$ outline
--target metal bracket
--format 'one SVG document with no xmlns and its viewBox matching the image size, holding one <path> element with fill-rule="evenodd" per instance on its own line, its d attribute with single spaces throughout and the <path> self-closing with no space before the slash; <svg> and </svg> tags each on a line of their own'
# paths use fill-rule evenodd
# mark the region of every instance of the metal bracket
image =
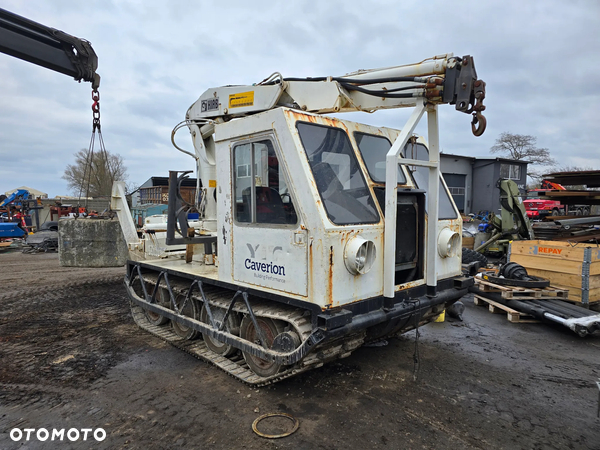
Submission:
<svg viewBox="0 0 600 450">
<path fill-rule="evenodd" d="M 582 270 L 581 299 L 583 305 L 589 305 L 589 285 L 590 277 L 591 255 L 591 247 L 584 248 L 584 255 L 582 263 Z"/>
<path fill-rule="evenodd" d="M 169 183 L 167 229 L 166 245 L 194 244 L 204 244 L 204 248 L 205 254 L 213 254 L 213 246 L 217 241 L 217 236 L 210 236 L 190 237 L 190 229 L 187 219 L 187 211 L 191 205 L 184 201 L 180 193 L 180 187 L 182 182 L 189 177 L 186 175 L 192 171 L 181 172 L 175 171 L 169 171 Z M 175 237 L 176 232 L 182 237 Z"/>
</svg>

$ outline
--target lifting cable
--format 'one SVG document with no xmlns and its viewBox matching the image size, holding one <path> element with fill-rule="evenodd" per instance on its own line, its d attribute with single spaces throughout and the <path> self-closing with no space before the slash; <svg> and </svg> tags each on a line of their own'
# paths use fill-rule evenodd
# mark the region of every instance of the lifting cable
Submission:
<svg viewBox="0 0 600 450">
<path fill-rule="evenodd" d="M 96 138 L 96 132 L 98 137 L 99 149 L 101 160 L 105 165 L 105 172 L 109 175 L 111 186 L 114 181 L 114 175 L 111 170 L 110 163 L 103 139 L 101 130 L 100 117 L 100 96 L 97 87 L 92 89 L 93 129 L 85 161 L 83 177 L 80 184 L 77 209 L 75 216 L 78 217 L 80 213 L 81 201 L 81 197 L 84 185 L 86 184 L 84 209 L 87 214 L 87 208 L 90 189 L 91 178 L 94 171 L 94 154 Z M 96 181 L 99 182 L 102 176 L 101 167 L 96 167 Z"/>
</svg>

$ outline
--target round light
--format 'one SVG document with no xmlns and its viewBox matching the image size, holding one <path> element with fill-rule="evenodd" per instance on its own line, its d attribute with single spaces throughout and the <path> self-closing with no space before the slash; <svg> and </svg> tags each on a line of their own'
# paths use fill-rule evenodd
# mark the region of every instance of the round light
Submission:
<svg viewBox="0 0 600 450">
<path fill-rule="evenodd" d="M 370 271 L 376 258 L 376 248 L 374 243 L 359 236 L 357 236 L 348 241 L 344 250 L 344 260 L 346 267 L 351 274 L 355 275 L 360 274 L 364 274 Z"/>
<path fill-rule="evenodd" d="M 457 255 L 460 245 L 460 237 L 458 233 L 453 231 L 449 228 L 445 228 L 441 230 L 438 236 L 438 253 L 442 258 L 451 257 Z"/>
</svg>

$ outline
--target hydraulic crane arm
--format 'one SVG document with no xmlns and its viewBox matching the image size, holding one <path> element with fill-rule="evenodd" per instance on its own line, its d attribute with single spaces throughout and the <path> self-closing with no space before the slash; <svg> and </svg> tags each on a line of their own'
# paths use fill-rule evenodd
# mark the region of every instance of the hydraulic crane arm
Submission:
<svg viewBox="0 0 600 450">
<path fill-rule="evenodd" d="M 12 56 L 73 77 L 75 80 L 91 82 L 93 89 L 97 89 L 100 83 L 100 76 L 96 73 L 98 62 L 97 56 L 89 42 L 85 40 L 65 33 L 61 31 L 38 23 L 0 8 L 0 51 Z"/>
<path fill-rule="evenodd" d="M 187 119 L 191 121 L 204 119 L 227 120 L 283 106 L 320 114 L 359 111 L 371 112 L 376 110 L 416 106 L 420 104 L 453 104 L 458 111 L 473 115 L 472 130 L 476 136 L 483 134 L 486 125 L 485 118 L 481 113 L 486 109 L 482 102 L 485 97 L 485 82 L 478 80 L 472 56 L 467 55 L 461 58 L 446 53 L 415 64 L 379 69 L 359 71 L 340 77 L 296 78 L 284 78 L 277 72 L 258 84 L 242 86 L 226 86 L 208 89 L 188 110 Z"/>
</svg>

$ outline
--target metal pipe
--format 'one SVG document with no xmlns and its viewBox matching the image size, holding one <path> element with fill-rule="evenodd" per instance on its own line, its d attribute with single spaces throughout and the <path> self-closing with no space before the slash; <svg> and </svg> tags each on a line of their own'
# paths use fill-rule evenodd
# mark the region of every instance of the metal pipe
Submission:
<svg viewBox="0 0 600 450">
<path fill-rule="evenodd" d="M 600 216 L 594 216 L 592 217 L 586 217 L 570 219 L 555 220 L 554 222 L 559 225 L 564 226 L 568 226 L 590 224 L 600 224 Z"/>
<path fill-rule="evenodd" d="M 354 316 L 351 323 L 339 328 L 327 332 L 328 337 L 334 338 L 360 331 L 375 325 L 393 320 L 410 318 L 416 313 L 422 314 L 429 309 L 435 306 L 458 300 L 468 293 L 468 288 L 443 291 L 434 297 L 425 296 L 396 304 L 393 308 L 387 310 L 381 309 L 362 315 Z"/>
<path fill-rule="evenodd" d="M 590 315 L 587 310 L 579 311 L 583 308 L 574 307 L 576 308 L 569 308 L 570 305 L 565 303 L 563 306 L 555 302 L 559 301 L 545 300 L 532 300 L 530 301 L 540 307 L 562 314 L 569 317 L 584 317 Z"/>
<path fill-rule="evenodd" d="M 420 63 L 386 68 L 366 70 L 348 74 L 339 78 L 364 79 L 371 79 L 376 78 L 385 79 L 393 77 L 413 77 L 433 75 L 440 75 L 445 74 L 446 68 L 450 59 L 453 58 L 453 54 L 451 53 L 445 55 L 441 55 L 430 60 L 427 60 Z"/>
<path fill-rule="evenodd" d="M 491 237 L 489 240 L 483 243 L 475 249 L 473 250 L 479 252 L 487 247 L 503 236 L 503 233 L 499 232 Z"/>
<path fill-rule="evenodd" d="M 537 302 L 530 301 L 537 306 L 546 310 L 549 312 L 562 316 L 566 318 L 579 317 L 583 316 L 580 312 L 574 313 L 569 311 L 565 308 L 563 308 L 559 305 L 554 305 L 550 303 L 546 303 L 546 299 L 541 301 Z"/>
<path fill-rule="evenodd" d="M 439 135 L 438 106 L 429 104 L 427 108 L 428 138 L 429 154 L 429 162 L 435 164 L 429 167 L 427 202 L 427 227 L 426 236 L 427 240 L 426 249 L 426 283 L 428 290 L 428 295 L 434 295 L 437 291 L 437 264 L 438 254 L 437 250 L 438 234 L 440 172 L 439 167 Z"/>
<path fill-rule="evenodd" d="M 557 300 L 547 300 L 554 304 L 559 304 L 568 311 L 570 311 L 573 315 L 577 314 L 581 314 L 581 316 L 590 316 L 598 314 L 598 313 L 577 305 L 556 299 Z"/>
<path fill-rule="evenodd" d="M 383 255 L 384 261 L 383 295 L 388 298 L 394 298 L 395 292 L 395 277 L 396 233 L 397 207 L 398 197 L 397 190 L 398 180 L 397 176 L 398 170 L 398 158 L 400 153 L 419 122 L 425 110 L 425 104 L 420 104 L 415 109 L 399 135 L 386 155 L 386 170 L 384 236 L 384 251 Z"/>
</svg>

